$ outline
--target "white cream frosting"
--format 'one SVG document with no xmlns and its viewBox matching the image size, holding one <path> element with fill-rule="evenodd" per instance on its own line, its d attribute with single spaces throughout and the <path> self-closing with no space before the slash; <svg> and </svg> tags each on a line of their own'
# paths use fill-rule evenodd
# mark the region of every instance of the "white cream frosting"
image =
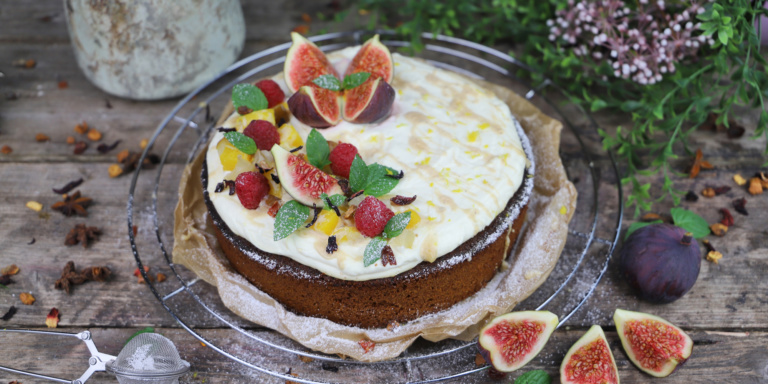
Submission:
<svg viewBox="0 0 768 384">
<path fill-rule="evenodd" d="M 335 278 L 358 281 L 389 277 L 409 270 L 425 260 L 432 261 L 450 252 L 488 226 L 504 209 L 510 199 L 521 185 L 527 162 L 517 131 L 517 122 L 507 106 L 490 91 L 482 88 L 466 78 L 418 60 L 394 54 L 395 74 L 392 85 L 397 92 L 391 115 L 377 124 L 359 125 L 343 122 L 331 128 L 319 130 L 327 140 L 350 143 L 357 147 L 362 158 L 369 164 L 374 162 L 404 171 L 405 176 L 390 193 L 379 198 L 396 213 L 412 209 L 420 215 L 420 221 L 413 230 L 414 240 L 410 248 L 390 240 L 398 264 L 383 266 L 380 261 L 365 268 L 363 262 L 364 250 L 370 239 L 361 237 L 340 243 L 337 251 L 330 255 L 325 252 L 328 235 L 312 229 L 301 229 L 280 241 L 273 241 L 273 218 L 268 215 L 265 204 L 254 210 L 244 209 L 237 198 L 226 193 L 214 193 L 215 185 L 224 178 L 233 179 L 221 166 L 216 145 L 224 136 L 220 131 L 214 135 L 206 156 L 209 180 L 207 188 L 214 207 L 232 232 L 246 239 L 263 251 L 285 256 Z M 358 48 L 348 48 L 328 55 L 341 74 Z M 417 196 L 416 201 L 408 206 L 394 206 L 389 200 L 396 195 Z M 311 129 L 292 117 L 291 122 L 305 142 Z M 283 78 L 274 78 L 286 90 Z"/>
</svg>

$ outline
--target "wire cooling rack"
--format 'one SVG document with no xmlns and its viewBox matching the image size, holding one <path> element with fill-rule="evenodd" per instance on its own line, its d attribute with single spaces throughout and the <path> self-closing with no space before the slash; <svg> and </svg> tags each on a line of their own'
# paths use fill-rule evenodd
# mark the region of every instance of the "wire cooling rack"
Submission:
<svg viewBox="0 0 768 384">
<path fill-rule="evenodd" d="M 227 103 L 232 85 L 280 73 L 290 43 L 284 43 L 259 52 L 235 63 L 219 76 L 195 90 L 179 102 L 160 124 L 151 139 L 133 176 L 127 207 L 128 232 L 136 261 L 153 294 L 182 327 L 207 346 L 249 369 L 256 375 L 302 383 L 389 382 L 426 383 L 459 380 L 466 382 L 485 376 L 475 374 L 488 368 L 474 365 L 475 343 L 449 340 L 436 343 L 418 341 L 399 357 L 385 362 L 363 363 L 312 351 L 275 332 L 243 320 L 224 307 L 215 289 L 182 266 L 173 264 L 170 252 L 173 242 L 173 214 L 181 171 L 204 148 L 218 118 L 211 111 L 221 111 Z M 565 125 L 562 135 L 560 154 L 570 180 L 576 185 L 579 196 L 564 250 L 554 270 L 546 282 L 515 310 L 546 309 L 559 315 L 561 327 L 585 304 L 604 274 L 620 233 L 623 206 L 618 171 L 612 154 L 602 149 L 593 118 L 579 107 L 568 103 L 559 88 L 548 80 L 530 85 L 524 80 L 531 69 L 506 53 L 472 42 L 447 36 L 424 34 L 425 48 L 415 55 L 439 67 L 510 88 Z M 310 38 L 326 52 L 362 44 L 373 32 L 357 31 L 326 34 Z M 172 269 L 173 277 L 161 285 L 153 284 L 141 266 L 164 262 Z M 392 50 L 410 52 L 411 43 L 388 31 L 379 31 L 383 43 Z M 312 358 L 312 363 L 302 364 L 299 378 L 286 371 L 285 360 L 292 355 Z M 152 226 L 154 239 L 134 236 L 133 227 L 137 222 Z M 150 150 L 163 153 L 159 164 L 151 169 L 141 165 Z M 210 332 L 209 329 L 224 329 L 230 332 Z"/>
</svg>

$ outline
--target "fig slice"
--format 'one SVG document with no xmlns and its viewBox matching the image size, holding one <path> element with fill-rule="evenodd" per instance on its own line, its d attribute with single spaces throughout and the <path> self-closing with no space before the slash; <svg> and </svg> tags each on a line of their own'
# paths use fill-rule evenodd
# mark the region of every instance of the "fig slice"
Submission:
<svg viewBox="0 0 768 384">
<path fill-rule="evenodd" d="M 345 91 L 343 98 L 343 118 L 347 121 L 358 124 L 366 124 L 375 122 L 387 116 L 391 111 L 395 96 L 395 90 L 382 78 L 374 79 L 370 78 L 359 86 Z"/>
<path fill-rule="evenodd" d="M 301 122 L 311 127 L 318 128 L 326 128 L 338 124 L 341 120 L 341 101 L 338 93 L 333 91 L 321 88 L 314 85 L 303 86 L 289 98 L 287 103 L 292 114 Z"/>
<path fill-rule="evenodd" d="M 619 384 L 619 379 L 617 367 L 604 333 L 599 325 L 593 325 L 568 351 L 560 367 L 560 378 L 562 384 Z"/>
<path fill-rule="evenodd" d="M 370 73 L 372 79 L 383 78 L 387 83 L 391 82 L 394 76 L 394 66 L 391 54 L 388 48 L 380 42 L 378 33 L 363 44 L 350 63 L 345 72 L 344 76 L 360 72 L 366 72 Z"/>
<path fill-rule="evenodd" d="M 299 157 L 292 154 L 277 144 L 271 148 L 271 152 L 274 158 L 276 170 L 282 186 L 287 193 L 297 201 L 304 205 L 322 207 L 323 205 L 321 194 L 325 193 L 329 195 L 340 194 L 344 194 L 336 179 L 308 163 Z"/>
<path fill-rule="evenodd" d="M 616 309 L 613 317 L 623 348 L 634 365 L 643 371 L 654 377 L 666 377 L 672 373 L 690 357 L 693 346 L 692 339 L 678 327 L 659 317 L 644 313 Z"/>
<path fill-rule="evenodd" d="M 285 82 L 291 92 L 295 92 L 303 86 L 312 84 L 312 81 L 322 75 L 330 74 L 338 78 L 338 74 L 325 55 L 316 45 L 296 32 L 291 32 L 292 43 L 293 42 L 287 53 L 284 65 L 284 70 Z"/>
<path fill-rule="evenodd" d="M 512 372 L 522 367 L 537 355 L 545 345 L 558 323 L 558 316 L 548 311 L 523 311 L 510 313 L 497 317 L 482 328 L 478 341 L 478 345 L 482 355 L 498 372 Z"/>
</svg>

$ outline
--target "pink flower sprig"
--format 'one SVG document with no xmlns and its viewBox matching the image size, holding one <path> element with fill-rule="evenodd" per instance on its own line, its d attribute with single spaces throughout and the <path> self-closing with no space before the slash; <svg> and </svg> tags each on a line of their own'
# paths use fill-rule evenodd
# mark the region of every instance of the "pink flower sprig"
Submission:
<svg viewBox="0 0 768 384">
<path fill-rule="evenodd" d="M 577 56 L 590 56 L 597 61 L 605 60 L 613 69 L 615 76 L 634 81 L 642 85 L 654 84 L 662 80 L 663 74 L 675 72 L 676 63 L 695 57 L 700 47 L 704 44 L 714 45 L 714 40 L 702 34 L 695 16 L 704 12 L 703 2 L 713 0 L 694 0 L 684 1 L 681 6 L 667 8 L 663 0 L 658 0 L 649 4 L 649 0 L 639 0 L 636 9 L 630 9 L 623 0 L 570 1 L 567 9 L 556 12 L 555 18 L 547 21 L 550 31 L 549 40 L 559 41 Z"/>
</svg>

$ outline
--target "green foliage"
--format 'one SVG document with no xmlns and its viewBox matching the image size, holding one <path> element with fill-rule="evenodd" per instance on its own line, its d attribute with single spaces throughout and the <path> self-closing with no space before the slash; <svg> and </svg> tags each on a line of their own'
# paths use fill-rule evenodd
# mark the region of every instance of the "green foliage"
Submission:
<svg viewBox="0 0 768 384">
<path fill-rule="evenodd" d="M 718 115 L 718 123 L 728 124 L 734 106 L 740 105 L 762 110 L 753 137 L 768 137 L 768 112 L 764 107 L 764 97 L 768 96 L 768 73 L 765 60 L 760 54 L 759 34 L 753 28 L 759 16 L 768 14 L 762 6 L 764 1 L 730 0 L 704 3 L 706 11 L 698 16 L 701 34 L 711 36 L 716 44 L 702 47 L 696 59 L 679 62 L 674 73 L 665 75 L 662 81 L 652 85 L 641 85 L 630 80 L 615 77 L 608 62 L 593 60 L 590 55 L 578 57 L 570 49 L 548 39 L 549 31 L 546 21 L 553 18 L 556 11 L 568 6 L 567 0 L 449 0 L 437 2 L 420 0 L 357 0 L 358 7 L 371 11 L 370 26 L 396 26 L 398 32 L 408 37 L 417 48 L 423 46 L 419 34 L 427 32 L 461 37 L 487 44 L 506 42 L 516 43 L 517 51 L 523 53 L 517 58 L 535 70 L 532 74 L 525 72 L 518 75 L 530 75 L 533 84 L 538 84 L 547 77 L 564 90 L 570 102 L 576 103 L 591 111 L 605 110 L 629 114 L 632 119 L 632 127 L 620 127 L 614 132 L 599 131 L 605 148 L 614 150 L 626 169 L 622 184 L 630 188 L 626 204 L 635 207 L 635 214 L 651 209 L 653 202 L 668 197 L 678 205 L 682 192 L 676 189 L 674 181 L 680 170 L 673 169 L 670 162 L 681 155 L 692 156 L 687 144 L 689 136 L 713 113 Z M 651 184 L 641 182 L 642 176 L 663 174 L 663 184 L 652 189 Z M 627 1 L 628 6 L 634 7 L 634 2 Z"/>
</svg>

